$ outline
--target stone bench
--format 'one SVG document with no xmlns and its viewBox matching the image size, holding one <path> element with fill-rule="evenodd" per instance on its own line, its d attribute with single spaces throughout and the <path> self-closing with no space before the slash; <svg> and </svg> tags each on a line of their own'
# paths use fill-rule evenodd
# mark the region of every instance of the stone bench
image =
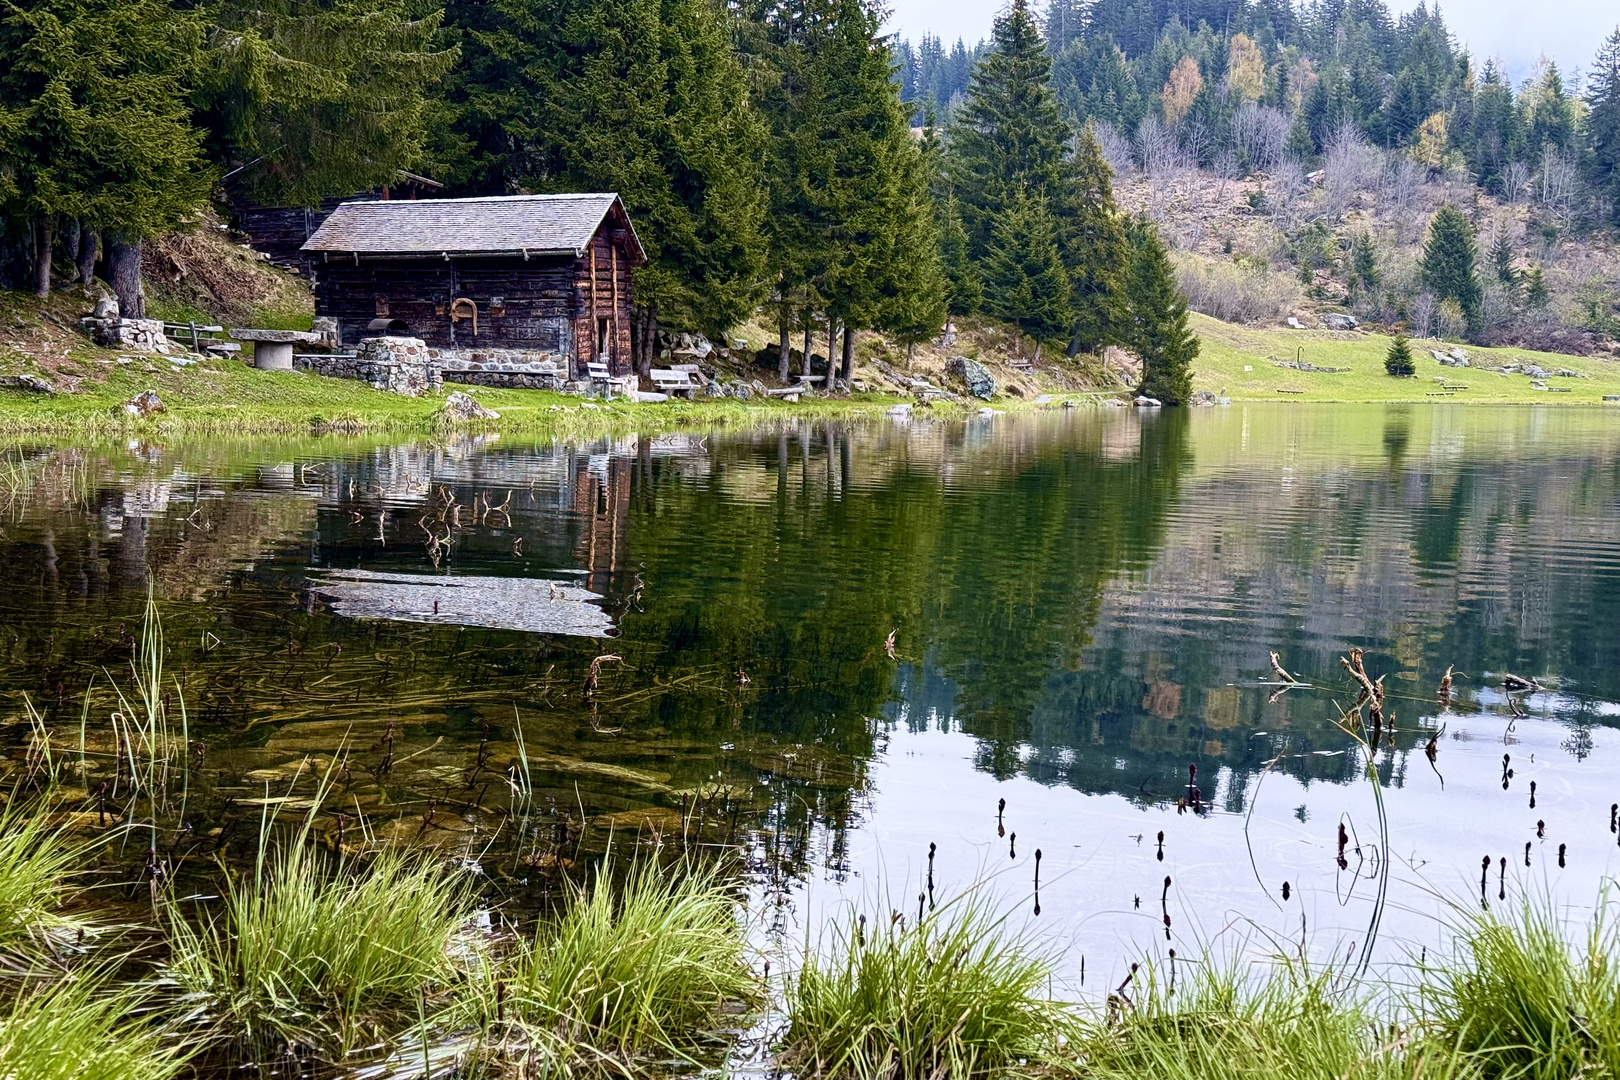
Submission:
<svg viewBox="0 0 1620 1080">
<path fill-rule="evenodd" d="M 228 331 L 230 337 L 236 340 L 254 343 L 254 366 L 260 370 L 293 371 L 293 346 L 297 344 L 316 345 L 328 340 L 325 336 L 313 333 L 288 330 L 270 330 L 233 328 Z"/>
</svg>

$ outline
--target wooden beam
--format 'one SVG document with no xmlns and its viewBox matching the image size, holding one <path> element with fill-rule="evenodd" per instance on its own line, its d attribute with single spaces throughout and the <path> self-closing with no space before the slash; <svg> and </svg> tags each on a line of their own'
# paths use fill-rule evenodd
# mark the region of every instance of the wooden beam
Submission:
<svg viewBox="0 0 1620 1080">
<path fill-rule="evenodd" d="M 619 303 L 617 246 L 610 242 L 610 249 L 612 280 L 612 292 L 613 314 L 612 318 L 613 336 L 613 349 L 611 355 L 616 357 L 620 331 L 619 316 Z"/>
</svg>

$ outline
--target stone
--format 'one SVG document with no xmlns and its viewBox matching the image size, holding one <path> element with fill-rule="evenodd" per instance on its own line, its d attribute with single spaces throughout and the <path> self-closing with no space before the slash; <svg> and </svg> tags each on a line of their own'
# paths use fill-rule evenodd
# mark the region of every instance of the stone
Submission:
<svg viewBox="0 0 1620 1080">
<path fill-rule="evenodd" d="M 430 357 L 423 341 L 417 338 L 396 337 L 364 338 L 360 343 L 355 358 L 355 370 L 359 378 L 377 389 L 412 397 L 435 391 L 443 385 L 441 365 Z"/>
<path fill-rule="evenodd" d="M 886 415 L 897 420 L 909 420 L 912 416 L 912 406 L 908 404 L 899 404 L 893 406 L 886 410 Z"/>
<path fill-rule="evenodd" d="M 228 330 L 228 336 L 240 341 L 267 342 L 281 344 L 320 344 L 322 340 L 321 336 L 315 333 L 280 329 L 251 329 L 233 328 Z M 405 339 L 415 341 L 420 345 L 420 339 Z"/>
<path fill-rule="evenodd" d="M 969 391 L 973 396 L 988 400 L 993 397 L 996 391 L 996 383 L 989 371 L 982 365 L 972 359 L 962 356 L 948 358 L 945 367 L 946 373 L 965 382 Z"/>
<path fill-rule="evenodd" d="M 127 415 L 144 418 L 165 412 L 166 408 L 156 392 L 151 390 L 145 390 L 134 396 L 122 404 L 121 409 Z"/>
<path fill-rule="evenodd" d="M 1470 361 L 1466 353 L 1459 349 L 1454 349 L 1448 352 L 1443 352 L 1439 350 L 1430 350 L 1431 354 L 1437 362 L 1444 366 L 1462 368 L 1470 367 Z"/>
<path fill-rule="evenodd" d="M 1162 401 L 1145 395 L 1138 395 L 1133 400 L 1133 404 L 1139 407 L 1162 407 Z"/>
<path fill-rule="evenodd" d="M 753 395 L 753 391 L 750 385 L 744 382 L 738 382 L 730 385 L 730 390 L 731 396 L 738 400 L 744 401 L 749 400 Z"/>
<path fill-rule="evenodd" d="M 1319 320 L 1325 329 L 1337 331 L 1350 331 L 1358 328 L 1359 322 L 1354 316 L 1340 313 L 1328 313 L 1319 316 Z"/>
<path fill-rule="evenodd" d="M 36 375 L 25 373 L 11 375 L 0 375 L 0 388 L 21 390 L 36 393 L 50 394 L 54 391 L 50 383 Z"/>
<path fill-rule="evenodd" d="M 164 333 L 164 325 L 162 320 L 109 318 L 102 319 L 90 317 L 81 320 L 81 324 L 97 344 L 107 348 L 124 349 L 148 355 L 167 355 L 174 347 Z"/>
<path fill-rule="evenodd" d="M 1217 404 L 1217 398 L 1215 394 L 1206 390 L 1194 392 L 1191 398 L 1191 404 L 1195 406 L 1201 406 L 1212 407 Z"/>
<path fill-rule="evenodd" d="M 456 420 L 490 420 L 499 419 L 500 413 L 483 405 L 467 394 L 459 391 L 453 391 L 446 397 L 442 410 L 446 416 Z"/>
<path fill-rule="evenodd" d="M 321 344 L 335 348 L 339 343 L 339 332 L 337 318 L 329 316 L 317 316 L 312 321 L 311 333 L 319 338 Z"/>
<path fill-rule="evenodd" d="M 102 295 L 96 299 L 92 317 L 99 320 L 115 320 L 120 318 L 121 314 L 120 308 L 116 297 L 108 295 Z"/>
</svg>

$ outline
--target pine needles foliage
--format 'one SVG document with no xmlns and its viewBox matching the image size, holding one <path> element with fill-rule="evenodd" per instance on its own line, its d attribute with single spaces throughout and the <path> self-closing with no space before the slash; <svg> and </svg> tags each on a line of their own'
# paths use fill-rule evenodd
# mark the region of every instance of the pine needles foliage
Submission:
<svg viewBox="0 0 1620 1080">
<path fill-rule="evenodd" d="M 1397 334 L 1387 352 L 1384 365 L 1389 376 L 1406 378 L 1415 375 L 1415 364 L 1409 341 L 1404 334 Z"/>
</svg>

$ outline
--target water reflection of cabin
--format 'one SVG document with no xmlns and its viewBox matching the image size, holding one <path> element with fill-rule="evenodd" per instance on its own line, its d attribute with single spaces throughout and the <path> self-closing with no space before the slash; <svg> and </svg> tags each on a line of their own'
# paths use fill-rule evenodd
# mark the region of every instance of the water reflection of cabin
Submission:
<svg viewBox="0 0 1620 1080">
<path fill-rule="evenodd" d="M 602 360 L 618 375 L 630 371 L 631 271 L 646 258 L 620 198 L 612 192 L 412 201 L 349 202 L 338 206 L 302 247 L 306 255 L 315 255 L 316 314 L 337 318 L 341 342 L 351 345 L 380 331 L 422 338 L 429 346 L 453 350 L 508 349 L 549 354 L 568 359 L 576 376 L 583 376 L 585 363 Z"/>
</svg>

